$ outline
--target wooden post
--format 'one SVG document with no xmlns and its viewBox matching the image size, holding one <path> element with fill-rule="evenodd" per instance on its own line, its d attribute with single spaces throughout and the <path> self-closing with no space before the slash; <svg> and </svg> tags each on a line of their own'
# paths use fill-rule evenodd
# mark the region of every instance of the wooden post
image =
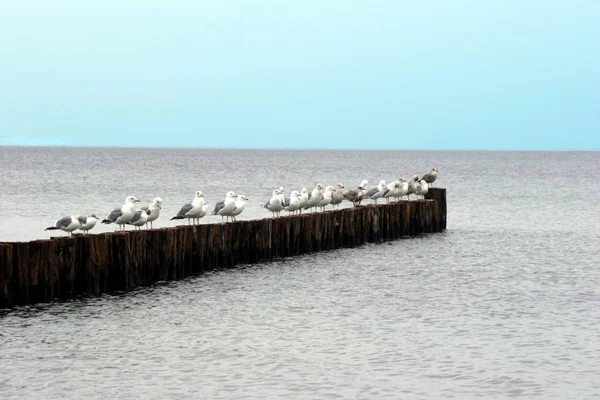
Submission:
<svg viewBox="0 0 600 400">
<path fill-rule="evenodd" d="M 13 277 L 13 244 L 9 243 L 0 243 L 0 309 L 9 308 L 13 307 L 13 300 L 12 296 L 14 280 Z"/>
</svg>

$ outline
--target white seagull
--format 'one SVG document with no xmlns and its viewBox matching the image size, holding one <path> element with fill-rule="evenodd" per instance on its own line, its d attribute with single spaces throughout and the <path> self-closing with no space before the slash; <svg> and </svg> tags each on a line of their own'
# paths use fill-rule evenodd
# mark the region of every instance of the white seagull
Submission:
<svg viewBox="0 0 600 400">
<path fill-rule="evenodd" d="M 415 186 L 415 193 L 417 196 L 422 196 L 424 201 L 424 199 L 426 194 L 427 194 L 428 190 L 428 186 L 427 182 L 423 179 L 421 179 Z"/>
<path fill-rule="evenodd" d="M 268 202 L 263 206 L 273 213 L 273 218 L 280 216 L 280 212 L 284 209 L 284 199 L 279 189 L 277 189 L 272 192 L 272 196 Z"/>
<path fill-rule="evenodd" d="M 79 229 L 83 231 L 84 233 L 88 233 L 96 224 L 99 220 L 99 219 L 95 214 L 91 214 L 86 217 L 83 217 L 82 225 Z"/>
<path fill-rule="evenodd" d="M 388 184 L 387 185 L 386 190 L 384 193 L 383 198 L 385 198 L 387 203 L 389 203 L 392 197 L 394 197 L 397 192 L 401 186 L 401 184 L 399 180 L 395 181 L 393 181 Z"/>
<path fill-rule="evenodd" d="M 77 215 L 70 216 L 64 217 L 57 221 L 54 226 L 47 227 L 45 230 L 57 230 L 59 229 L 67 233 L 68 236 L 72 236 L 72 232 L 82 227 L 84 217 Z"/>
<path fill-rule="evenodd" d="M 131 220 L 135 211 L 135 203 L 139 203 L 141 199 L 138 199 L 134 196 L 128 196 L 125 200 L 125 204 L 120 207 L 121 208 L 116 208 L 111 212 L 107 218 L 102 221 L 103 224 L 107 224 L 114 223 L 118 224 L 121 230 L 125 230 L 125 224 Z"/>
<path fill-rule="evenodd" d="M 236 206 L 236 200 L 237 196 L 232 190 L 226 193 L 225 199 L 220 201 L 216 203 L 215 207 L 211 215 L 219 215 L 222 219 L 222 223 L 225 217 L 229 220 L 229 217 L 233 217 L 233 212 Z"/>
<path fill-rule="evenodd" d="M 129 225 L 133 225 L 135 230 L 140 230 L 141 226 L 145 225 L 148 221 L 151 211 L 147 209 L 146 210 L 140 209 L 139 209 L 134 212 L 134 214 L 132 218 L 128 223 Z"/>
<path fill-rule="evenodd" d="M 299 200 L 300 200 L 300 204 L 299 213 L 301 214 L 303 209 L 306 207 L 308 201 L 309 195 L 309 193 L 307 189 L 305 188 L 303 188 L 300 193 Z"/>
<path fill-rule="evenodd" d="M 399 179 L 401 185 L 400 186 L 396 192 L 394 196 L 398 199 L 402 200 L 403 196 L 407 195 L 409 190 L 409 185 L 407 181 L 402 178 Z"/>
<path fill-rule="evenodd" d="M 150 214 L 148 215 L 148 219 L 146 225 L 146 227 L 148 227 L 148 223 L 150 224 L 150 228 L 153 228 L 153 221 L 157 219 L 160 215 L 160 212 L 162 208 L 163 201 L 160 197 L 156 197 L 149 206 L 142 207 L 142 210 L 150 210 Z"/>
<path fill-rule="evenodd" d="M 323 192 L 322 198 L 318 205 L 319 209 L 320 207 L 323 213 L 326 207 L 326 206 L 330 204 L 332 199 L 333 189 L 331 186 L 326 186 L 324 194 Z"/>
<path fill-rule="evenodd" d="M 284 209 L 289 213 L 291 214 L 300 211 L 301 204 L 300 197 L 300 193 L 297 191 L 292 191 L 290 195 L 289 203 Z"/>
<path fill-rule="evenodd" d="M 324 186 L 320 183 L 318 183 L 309 195 L 308 198 L 307 203 L 304 209 L 310 209 L 318 206 L 321 200 L 322 200 L 323 192 L 322 193 Z"/>
<path fill-rule="evenodd" d="M 368 198 L 369 199 L 374 200 L 375 204 L 377 204 L 377 199 L 382 198 L 386 190 L 386 185 L 385 180 L 380 180 L 376 188 L 374 188 L 368 191 L 364 194 L 364 198 Z"/>
<path fill-rule="evenodd" d="M 408 189 L 407 194 L 409 201 L 410 199 L 410 195 L 415 193 L 416 188 L 416 184 L 419 180 L 418 176 L 416 175 L 414 175 L 408 182 Z"/>
<path fill-rule="evenodd" d="M 236 221 L 236 216 L 240 215 L 244 210 L 245 208 L 246 202 L 250 199 L 241 194 L 238 194 L 235 203 L 235 207 L 231 215 L 233 221 Z"/>
<path fill-rule="evenodd" d="M 196 191 L 194 199 L 190 202 L 184 204 L 178 213 L 171 220 L 188 219 L 188 225 L 190 225 L 192 219 L 194 222 L 194 224 L 198 224 L 200 219 L 206 215 L 208 211 L 208 207 L 204 198 L 204 195 L 202 191 Z"/>
</svg>

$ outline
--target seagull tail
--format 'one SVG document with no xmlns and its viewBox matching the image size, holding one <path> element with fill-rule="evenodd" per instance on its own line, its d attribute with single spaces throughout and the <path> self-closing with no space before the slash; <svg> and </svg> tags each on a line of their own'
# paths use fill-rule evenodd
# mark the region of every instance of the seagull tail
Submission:
<svg viewBox="0 0 600 400">
<path fill-rule="evenodd" d="M 185 218 L 181 216 L 180 216 L 176 215 L 178 216 L 175 216 L 169 220 L 176 220 Z"/>
<path fill-rule="evenodd" d="M 48 227 L 44 230 L 57 230 L 60 229 L 55 226 L 51 226 L 49 227 Z"/>
<path fill-rule="evenodd" d="M 106 219 L 105 219 L 101 221 L 101 223 L 106 224 L 110 224 L 111 222 L 110 220 Z"/>
</svg>

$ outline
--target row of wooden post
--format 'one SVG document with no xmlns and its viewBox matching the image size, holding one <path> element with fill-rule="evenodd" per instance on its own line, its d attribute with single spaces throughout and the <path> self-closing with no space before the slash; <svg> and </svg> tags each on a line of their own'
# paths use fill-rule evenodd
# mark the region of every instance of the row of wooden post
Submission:
<svg viewBox="0 0 600 400">
<path fill-rule="evenodd" d="M 365 243 L 385 241 L 427 233 L 442 232 L 446 227 L 446 189 L 431 189 L 426 200 L 395 202 L 388 204 L 362 206 L 321 213 L 307 213 L 297 216 L 236 222 L 221 224 L 207 224 L 148 230 L 81 235 L 23 242 L 0 243 L 0 308 L 4 308 L 88 295 L 129 291 L 137 287 L 161 281 L 179 279 L 206 271 L 332 249 L 360 246 Z"/>
</svg>

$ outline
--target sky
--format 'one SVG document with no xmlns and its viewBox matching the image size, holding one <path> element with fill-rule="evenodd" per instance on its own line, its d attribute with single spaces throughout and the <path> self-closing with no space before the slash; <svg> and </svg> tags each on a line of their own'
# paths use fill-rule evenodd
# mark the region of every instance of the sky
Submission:
<svg viewBox="0 0 600 400">
<path fill-rule="evenodd" d="M 137 147 L 424 149 L 600 150 L 600 1 L 507 0 L 495 1 L 312 0 L 200 0 L 56 1 L 7 0 L 0 9 L 0 145 L 132 146 Z"/>
</svg>

